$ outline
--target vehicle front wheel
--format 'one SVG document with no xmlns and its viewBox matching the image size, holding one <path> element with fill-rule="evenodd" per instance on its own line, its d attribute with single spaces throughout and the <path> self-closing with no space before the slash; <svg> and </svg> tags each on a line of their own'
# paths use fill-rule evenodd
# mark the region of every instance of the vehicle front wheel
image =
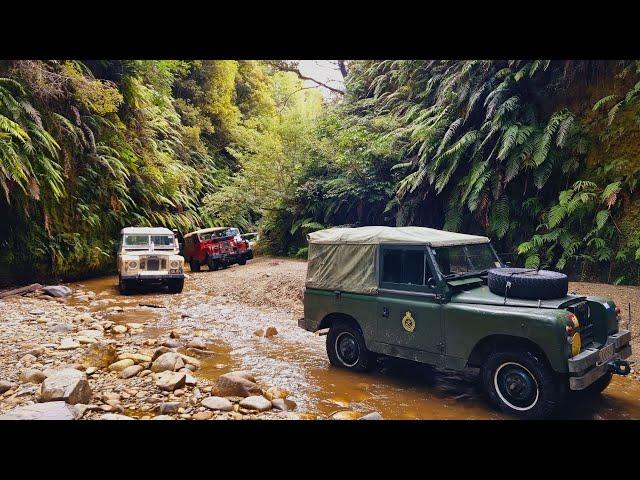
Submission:
<svg viewBox="0 0 640 480">
<path fill-rule="evenodd" d="M 199 272 L 201 266 L 199 261 L 195 259 L 190 259 L 189 262 L 190 268 L 192 272 Z"/>
<path fill-rule="evenodd" d="M 566 396 L 567 384 L 566 380 L 556 373 L 540 355 L 521 348 L 513 348 L 496 351 L 490 354 L 482 367 L 481 378 L 483 389 L 490 402 L 495 406 L 508 413 L 521 417 L 533 419 L 550 417 L 563 405 Z"/>
<path fill-rule="evenodd" d="M 327 336 L 326 345 L 327 352 L 331 365 L 357 371 L 369 371 L 375 367 L 375 356 L 371 352 L 367 350 L 362 334 L 357 328 L 349 324 L 340 323 L 331 327 Z"/>
<path fill-rule="evenodd" d="M 133 283 L 129 280 L 125 280 L 121 277 L 119 277 L 119 290 L 122 295 L 129 295 L 133 293 L 134 287 Z"/>
<path fill-rule="evenodd" d="M 184 279 L 178 279 L 176 280 L 170 280 L 168 283 L 168 288 L 170 293 L 181 293 L 183 289 L 184 285 Z"/>
<path fill-rule="evenodd" d="M 242 266 L 243 264 L 244 266 L 247 262 L 247 261 L 246 257 L 241 258 L 238 262 L 238 264 Z"/>
</svg>

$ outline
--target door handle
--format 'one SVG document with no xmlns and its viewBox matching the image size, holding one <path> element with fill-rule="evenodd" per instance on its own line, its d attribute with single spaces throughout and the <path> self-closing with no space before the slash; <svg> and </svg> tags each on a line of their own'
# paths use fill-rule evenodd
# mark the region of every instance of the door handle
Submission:
<svg viewBox="0 0 640 480">
<path fill-rule="evenodd" d="M 383 307 L 382 314 L 383 317 L 388 318 L 389 316 L 389 311 L 387 307 Z"/>
</svg>

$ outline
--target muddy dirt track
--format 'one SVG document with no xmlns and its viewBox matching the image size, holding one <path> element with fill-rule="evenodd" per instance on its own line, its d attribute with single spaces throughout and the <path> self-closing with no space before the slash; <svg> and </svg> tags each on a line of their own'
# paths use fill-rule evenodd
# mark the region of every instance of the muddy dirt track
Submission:
<svg viewBox="0 0 640 480">
<path fill-rule="evenodd" d="M 377 411 L 386 419 L 499 419 L 508 417 L 491 409 L 476 389 L 473 372 L 464 375 L 436 371 L 404 361 L 388 359 L 373 374 L 358 374 L 331 367 L 325 353 L 325 338 L 297 328 L 297 319 L 302 316 L 301 289 L 304 284 L 306 262 L 271 258 L 257 258 L 244 266 L 235 266 L 221 271 L 189 273 L 183 294 L 175 295 L 154 291 L 142 292 L 127 297 L 117 294 L 117 277 L 105 277 L 69 285 L 81 293 L 64 303 L 37 298 L 17 297 L 0 302 L 0 315 L 8 319 L 0 344 L 0 379 L 15 383 L 13 388 L 0 397 L 0 414 L 13 406 L 34 401 L 35 388 L 22 386 L 18 377 L 26 351 L 35 345 L 59 342 L 59 336 L 73 336 L 84 327 L 71 325 L 67 332 L 53 333 L 65 321 L 65 315 L 89 315 L 96 321 L 111 322 L 115 325 L 137 325 L 123 334 L 114 336 L 120 349 L 149 353 L 160 345 L 171 341 L 181 353 L 194 337 L 206 339 L 208 354 L 199 358 L 199 368 L 193 372 L 198 386 L 180 389 L 179 394 L 154 391 L 154 383 L 143 378 L 122 379 L 112 372 L 95 372 L 88 378 L 94 391 L 92 404 L 83 418 L 98 418 L 108 411 L 139 418 L 150 418 L 158 414 L 158 404 L 176 404 L 179 409 L 170 414 L 174 418 L 302 418 L 354 418 Z M 263 388 L 276 387 L 287 390 L 289 412 L 257 412 L 236 407 L 234 412 L 214 415 L 200 404 L 220 375 L 237 370 L 249 371 Z M 640 419 L 640 383 L 636 378 L 617 378 L 599 399 L 573 401 L 562 418 L 609 419 Z M 638 288 L 604 286 L 593 284 L 571 284 L 570 289 L 583 293 L 610 294 L 621 306 L 637 299 Z M 50 351 L 58 357 L 52 361 L 47 350 L 31 364 L 37 368 L 55 367 L 79 361 L 84 345 L 74 350 Z M 278 333 L 270 337 L 255 335 L 273 326 Z M 39 317 L 26 325 L 24 317 L 31 317 L 35 309 Z"/>
</svg>

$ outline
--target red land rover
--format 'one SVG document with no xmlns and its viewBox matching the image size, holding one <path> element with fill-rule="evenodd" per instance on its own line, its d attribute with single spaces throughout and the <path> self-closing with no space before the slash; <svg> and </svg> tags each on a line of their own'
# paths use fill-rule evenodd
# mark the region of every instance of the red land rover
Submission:
<svg viewBox="0 0 640 480">
<path fill-rule="evenodd" d="M 246 261 L 253 258 L 253 251 L 248 241 L 241 239 L 238 228 L 222 227 L 197 230 L 184 236 L 184 257 L 189 262 L 191 270 L 195 272 L 200 271 L 200 267 L 206 264 L 210 270 L 216 270 L 234 264 L 244 265 Z"/>
</svg>

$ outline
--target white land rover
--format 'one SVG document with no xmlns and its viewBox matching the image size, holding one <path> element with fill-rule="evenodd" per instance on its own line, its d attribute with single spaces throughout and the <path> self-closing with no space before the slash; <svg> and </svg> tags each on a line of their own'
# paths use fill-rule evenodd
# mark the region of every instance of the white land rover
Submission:
<svg viewBox="0 0 640 480">
<path fill-rule="evenodd" d="M 166 285 L 171 293 L 179 293 L 183 290 L 184 282 L 184 258 L 179 255 L 179 244 L 174 232 L 166 228 L 156 227 L 128 227 L 122 229 L 118 249 L 117 261 L 119 277 L 119 287 L 122 294 L 130 294 L 136 286 L 149 284 Z"/>
</svg>

